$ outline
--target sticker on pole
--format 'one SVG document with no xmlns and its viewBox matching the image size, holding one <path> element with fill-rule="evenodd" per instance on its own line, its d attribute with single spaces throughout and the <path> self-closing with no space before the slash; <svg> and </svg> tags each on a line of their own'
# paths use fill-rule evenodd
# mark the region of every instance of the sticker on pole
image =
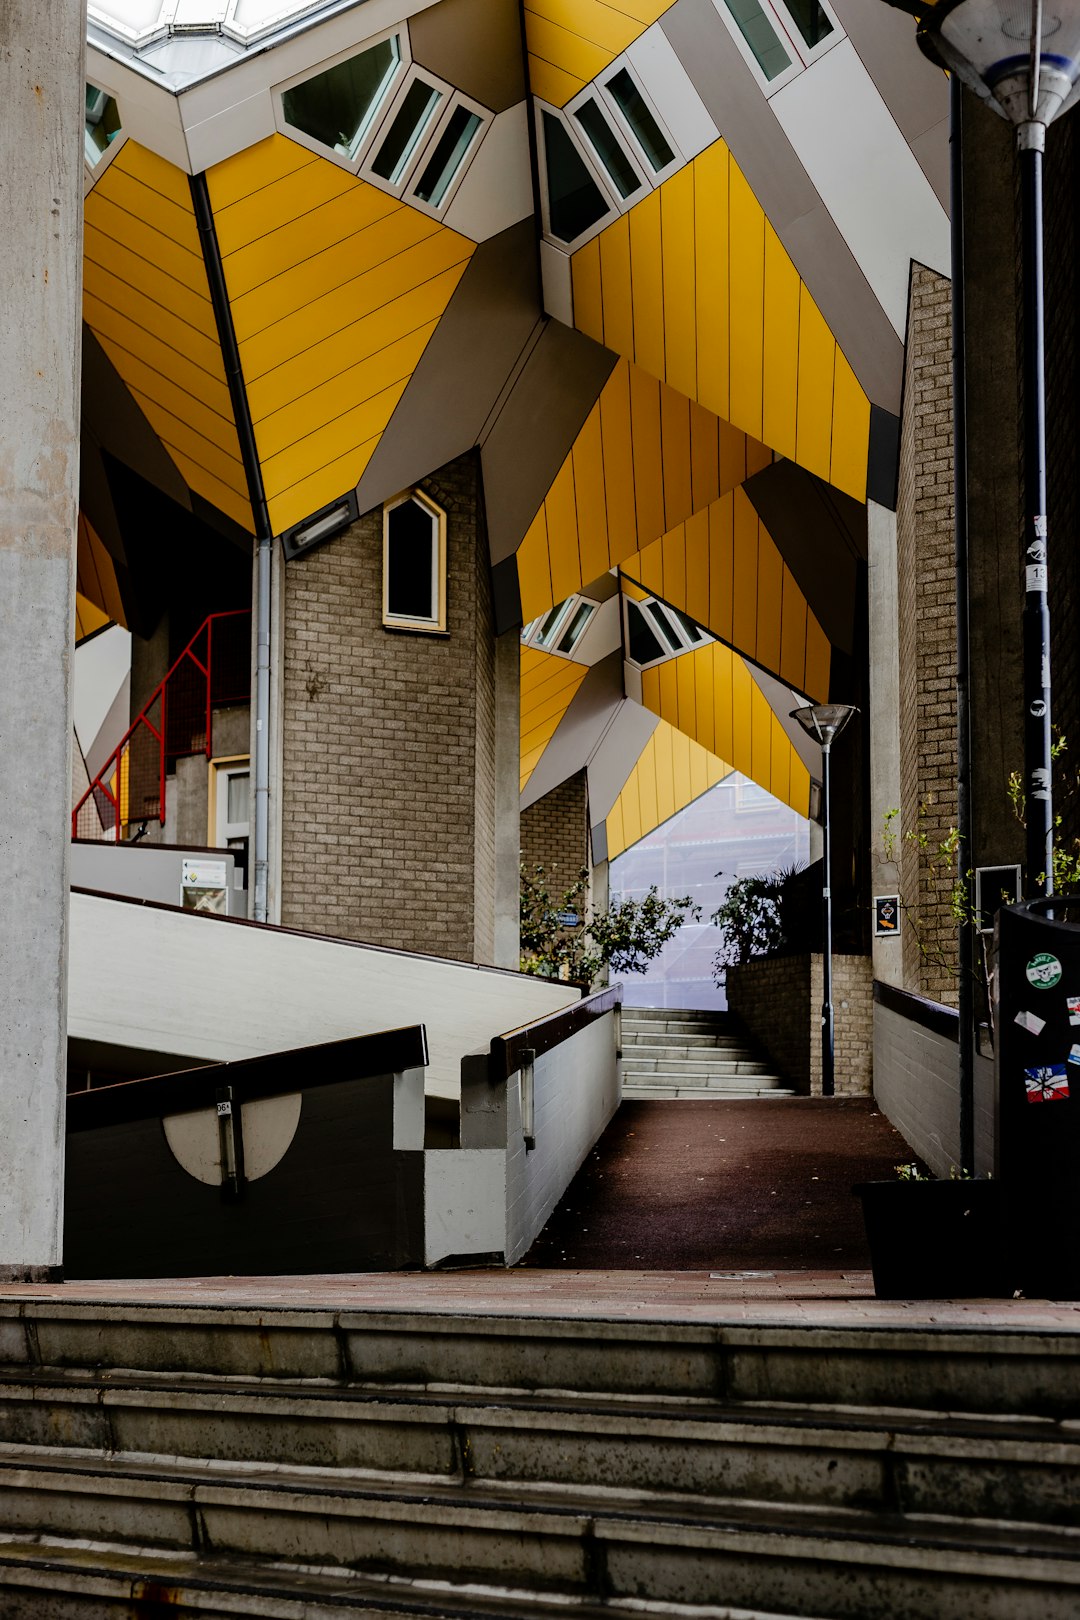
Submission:
<svg viewBox="0 0 1080 1620">
<path fill-rule="evenodd" d="M 1039 952 L 1027 963 L 1026 974 L 1028 981 L 1033 987 L 1047 989 L 1055 987 L 1062 979 L 1062 968 L 1059 960 L 1051 953 Z"/>
<path fill-rule="evenodd" d="M 1038 1035 L 1044 1029 L 1046 1021 L 1037 1017 L 1034 1013 L 1024 1010 L 1016 1014 L 1015 1023 L 1032 1035 Z"/>
<path fill-rule="evenodd" d="M 1069 1096 L 1069 1085 L 1065 1064 L 1052 1065 L 1028 1068 L 1024 1069 L 1026 1095 L 1029 1103 L 1033 1103 L 1057 1100 L 1067 1100 Z"/>
<path fill-rule="evenodd" d="M 1070 996 L 1066 998 L 1070 1025 L 1080 1025 L 1080 996 Z"/>
</svg>

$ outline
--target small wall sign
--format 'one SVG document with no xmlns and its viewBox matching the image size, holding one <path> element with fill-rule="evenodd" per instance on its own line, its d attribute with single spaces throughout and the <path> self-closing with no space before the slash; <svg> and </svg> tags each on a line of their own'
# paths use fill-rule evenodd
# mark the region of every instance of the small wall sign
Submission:
<svg viewBox="0 0 1080 1620">
<path fill-rule="evenodd" d="M 900 927 L 900 897 L 896 895 L 874 896 L 874 937 L 890 937 L 899 935 Z"/>
</svg>

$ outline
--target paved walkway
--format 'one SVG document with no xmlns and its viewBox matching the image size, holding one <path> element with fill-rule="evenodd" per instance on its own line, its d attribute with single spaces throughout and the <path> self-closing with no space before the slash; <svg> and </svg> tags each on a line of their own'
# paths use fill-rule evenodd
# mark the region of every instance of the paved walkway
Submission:
<svg viewBox="0 0 1080 1620">
<path fill-rule="evenodd" d="M 755 1276 L 716 1276 L 708 1272 L 487 1270 L 450 1273 L 374 1273 L 314 1277 L 238 1278 L 0 1286 L 0 1303 L 25 1299 L 114 1304 L 277 1310 L 394 1311 L 590 1319 L 629 1319 L 711 1323 L 848 1327 L 919 1327 L 1066 1331 L 1080 1336 L 1080 1305 L 1027 1301 L 893 1302 L 875 1300 L 868 1272 L 783 1272 Z"/>
<path fill-rule="evenodd" d="M 544 1268 L 745 1271 L 866 1271 L 869 1261 L 860 1203 L 851 1190 L 858 1181 L 895 1180 L 895 1165 L 913 1158 L 907 1144 L 870 1099 L 773 1099 L 718 1101 L 624 1101 L 530 1253 L 525 1264 Z"/>
</svg>

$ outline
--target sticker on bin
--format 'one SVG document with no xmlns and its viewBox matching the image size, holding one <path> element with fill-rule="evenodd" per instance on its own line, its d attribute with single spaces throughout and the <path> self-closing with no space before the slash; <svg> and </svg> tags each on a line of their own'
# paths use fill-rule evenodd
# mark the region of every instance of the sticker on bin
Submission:
<svg viewBox="0 0 1080 1620">
<path fill-rule="evenodd" d="M 1015 1023 L 1032 1035 L 1038 1035 L 1045 1026 L 1045 1020 L 1039 1018 L 1030 1011 L 1025 1010 L 1016 1014 Z"/>
<path fill-rule="evenodd" d="M 1070 1050 L 1068 1058 L 1068 1063 L 1076 1065 L 1080 1065 L 1080 1044 L 1074 1044 Z"/>
<path fill-rule="evenodd" d="M 1062 969 L 1059 959 L 1050 953 L 1039 952 L 1028 963 L 1025 970 L 1028 981 L 1034 988 L 1053 988 L 1061 981 Z"/>
<path fill-rule="evenodd" d="M 1071 1025 L 1080 1025 L 1080 996 L 1070 996 L 1066 998 L 1069 1016 L 1069 1021 Z"/>
<path fill-rule="evenodd" d="M 1069 1096 L 1069 1085 L 1065 1064 L 1048 1065 L 1024 1069 L 1026 1094 L 1028 1102 L 1040 1102 L 1058 1100 L 1067 1100 Z"/>
</svg>

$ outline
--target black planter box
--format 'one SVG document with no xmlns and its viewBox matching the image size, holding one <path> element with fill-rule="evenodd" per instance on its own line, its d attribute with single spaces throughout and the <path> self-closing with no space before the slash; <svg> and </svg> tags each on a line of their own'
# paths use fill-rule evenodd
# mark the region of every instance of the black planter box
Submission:
<svg viewBox="0 0 1080 1620">
<path fill-rule="evenodd" d="M 947 1180 L 907 1181 L 863 1183 L 853 1188 L 862 1201 L 877 1298 L 891 1299 L 1011 1298 L 1016 1290 L 1015 1263 L 1010 1256 L 1002 1185 L 995 1181 Z"/>
</svg>

